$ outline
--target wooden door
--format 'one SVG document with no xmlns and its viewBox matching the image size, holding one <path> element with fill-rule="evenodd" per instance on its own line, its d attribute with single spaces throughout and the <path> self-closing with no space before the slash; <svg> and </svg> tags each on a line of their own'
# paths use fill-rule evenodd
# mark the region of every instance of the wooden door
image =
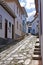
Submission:
<svg viewBox="0 0 43 65">
<path fill-rule="evenodd" d="M 14 39 L 14 25 L 12 23 L 12 39 Z"/>
<path fill-rule="evenodd" d="M 7 25 L 8 21 L 6 19 L 5 21 L 5 38 L 7 38 Z"/>
</svg>

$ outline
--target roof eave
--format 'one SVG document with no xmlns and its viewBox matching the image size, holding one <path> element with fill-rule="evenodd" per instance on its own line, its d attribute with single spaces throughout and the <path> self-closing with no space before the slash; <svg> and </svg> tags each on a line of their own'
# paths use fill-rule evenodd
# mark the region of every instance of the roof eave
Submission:
<svg viewBox="0 0 43 65">
<path fill-rule="evenodd" d="M 5 1 L 1 0 L 0 1 L 0 5 L 11 15 L 14 19 L 16 17 L 15 13 L 14 13 L 10 7 L 9 7 Z"/>
<path fill-rule="evenodd" d="M 35 17 L 37 15 L 38 11 L 38 0 L 35 0 L 35 4 L 36 12 L 34 16 Z"/>
</svg>

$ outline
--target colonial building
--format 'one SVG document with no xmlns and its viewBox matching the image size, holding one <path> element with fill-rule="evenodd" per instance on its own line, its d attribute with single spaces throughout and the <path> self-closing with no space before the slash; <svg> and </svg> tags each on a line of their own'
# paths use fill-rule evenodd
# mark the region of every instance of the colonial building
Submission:
<svg viewBox="0 0 43 65">
<path fill-rule="evenodd" d="M 15 39 L 20 36 L 22 36 L 22 15 L 23 11 L 21 6 L 20 5 L 19 1 L 17 0 L 5 0 L 6 2 L 15 13 L 17 17 L 16 16 L 15 20 L 14 24 L 15 22 L 14 31 L 15 32 L 14 37 Z"/>
<path fill-rule="evenodd" d="M 38 35 L 39 33 L 39 20 L 38 16 L 39 15 L 35 16 L 34 20 L 32 22 L 31 29 L 31 33 L 35 35 Z"/>
<path fill-rule="evenodd" d="M 22 27 L 23 35 L 27 34 L 26 33 L 26 25 L 27 19 L 26 19 L 28 16 L 26 11 L 24 7 L 21 8 L 23 9 L 22 20 L 23 21 L 22 24 L 23 26 Z"/>
<path fill-rule="evenodd" d="M 30 34 L 38 35 L 39 31 L 39 20 L 38 15 L 36 16 L 35 17 L 31 22 L 28 21 L 26 25 L 27 27 L 27 33 L 32 33 Z"/>
<path fill-rule="evenodd" d="M 6 2 L 2 0 L 0 0 L 0 37 L 3 38 L 14 38 L 14 20 L 16 16 L 15 15 L 15 14 L 12 9 L 8 6 Z"/>
<path fill-rule="evenodd" d="M 23 21 L 27 22 L 26 21 L 27 14 L 24 7 L 22 8 L 18 0 L 0 0 L 0 37 L 5 38 L 11 38 L 15 39 L 23 35 L 22 34 L 25 30 L 26 32 L 25 28 L 26 30 L 25 25 L 25 23 L 23 28 Z M 24 30 L 24 31 L 23 32 L 23 30 Z"/>
</svg>

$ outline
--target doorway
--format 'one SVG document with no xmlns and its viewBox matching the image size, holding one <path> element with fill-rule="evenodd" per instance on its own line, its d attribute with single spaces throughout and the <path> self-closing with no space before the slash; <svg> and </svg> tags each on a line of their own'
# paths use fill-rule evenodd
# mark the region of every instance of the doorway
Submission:
<svg viewBox="0 0 43 65">
<path fill-rule="evenodd" d="M 7 38 L 7 30 L 8 22 L 5 18 L 5 38 Z"/>
<path fill-rule="evenodd" d="M 14 39 L 14 25 L 12 23 L 12 39 Z"/>
</svg>

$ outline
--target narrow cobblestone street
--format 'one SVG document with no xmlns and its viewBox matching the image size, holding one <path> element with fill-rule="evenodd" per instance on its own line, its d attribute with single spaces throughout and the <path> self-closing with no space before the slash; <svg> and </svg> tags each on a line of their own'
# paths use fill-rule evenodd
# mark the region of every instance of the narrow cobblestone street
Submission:
<svg viewBox="0 0 43 65">
<path fill-rule="evenodd" d="M 0 65 L 39 65 L 39 61 L 35 60 L 37 61 L 33 60 L 32 59 L 34 50 L 36 43 L 37 39 L 36 36 L 32 36 L 32 35 L 29 37 L 30 36 L 26 37 L 26 38 L 15 45 L 12 46 L 6 50 L 0 53 Z"/>
</svg>

